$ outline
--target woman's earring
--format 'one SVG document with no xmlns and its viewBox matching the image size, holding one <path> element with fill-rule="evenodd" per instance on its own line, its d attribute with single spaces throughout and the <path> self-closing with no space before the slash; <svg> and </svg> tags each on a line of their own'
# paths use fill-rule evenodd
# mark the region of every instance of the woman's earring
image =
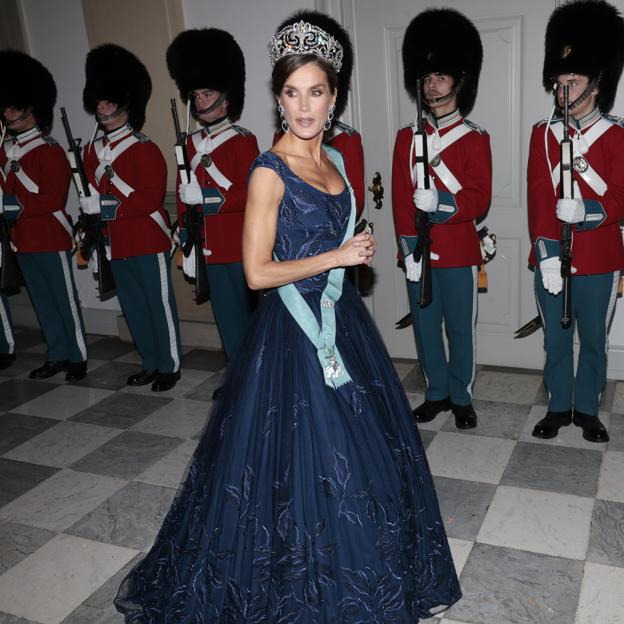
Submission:
<svg viewBox="0 0 624 624">
<path fill-rule="evenodd" d="M 332 122 L 334 117 L 335 109 L 336 108 L 334 104 L 332 104 L 328 112 L 328 116 L 326 121 L 323 127 L 324 130 L 327 131 L 331 128 Z"/>
<path fill-rule="evenodd" d="M 283 106 L 280 103 L 277 108 L 278 113 L 280 117 L 281 123 L 281 128 L 283 132 L 283 133 L 287 133 L 289 129 L 288 123 L 286 121 L 284 115 L 285 111 Z"/>
</svg>

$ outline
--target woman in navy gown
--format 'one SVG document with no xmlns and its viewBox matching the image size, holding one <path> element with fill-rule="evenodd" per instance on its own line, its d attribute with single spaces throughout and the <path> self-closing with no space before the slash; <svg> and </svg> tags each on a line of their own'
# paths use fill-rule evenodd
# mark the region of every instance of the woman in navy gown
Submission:
<svg viewBox="0 0 624 624">
<path fill-rule="evenodd" d="M 319 28 L 301 23 L 288 25 L 270 41 L 274 91 L 286 132 L 272 150 L 259 156 L 252 167 L 244 232 L 244 267 L 250 287 L 267 291 L 226 381 L 222 400 L 217 404 L 195 454 L 185 482 L 169 512 L 152 549 L 124 580 L 115 602 L 129 624 L 298 624 L 415 623 L 452 605 L 461 595 L 426 458 L 404 391 L 374 323 L 344 273 L 344 267 L 372 261 L 376 241 L 369 232 L 353 236 L 354 202 L 339 153 L 322 146 L 323 132 L 330 126 L 343 48 Z"/>
</svg>

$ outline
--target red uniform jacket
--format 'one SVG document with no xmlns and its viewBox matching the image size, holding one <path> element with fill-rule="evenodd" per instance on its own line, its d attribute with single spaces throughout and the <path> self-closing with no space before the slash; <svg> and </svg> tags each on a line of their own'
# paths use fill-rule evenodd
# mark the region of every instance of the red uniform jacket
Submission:
<svg viewBox="0 0 624 624">
<path fill-rule="evenodd" d="M 575 147 L 574 158 L 583 157 L 593 171 L 604 183 L 603 188 L 588 183 L 588 177 L 574 168 L 573 175 L 585 207 L 586 217 L 584 222 L 573 226 L 572 264 L 577 270 L 576 275 L 600 274 L 619 270 L 624 267 L 624 248 L 619 224 L 624 218 L 624 120 L 614 117 L 597 113 L 591 117 L 591 122 L 580 130 L 580 139 L 574 140 L 578 132 L 575 121 L 571 119 L 570 134 Z M 530 145 L 528 167 L 528 220 L 532 246 L 529 258 L 531 266 L 546 258 L 559 255 L 562 222 L 556 218 L 556 204 L 560 194 L 559 184 L 560 140 L 563 130 L 562 119 L 554 119 L 548 132 L 548 152 L 552 169 L 547 163 L 544 139 L 544 132 L 547 126 L 544 120 L 533 127 Z M 583 155 L 579 150 L 581 139 L 588 148 Z M 582 161 L 576 160 L 580 170 L 585 165 Z M 592 134 L 597 137 L 590 146 Z M 550 172 L 556 168 L 554 180 Z"/>
<path fill-rule="evenodd" d="M 3 170 L 7 169 L 6 177 L 0 174 L 0 183 L 4 194 L 15 195 L 20 207 L 11 237 L 19 253 L 54 252 L 72 249 L 71 221 L 65 210 L 71 176 L 71 171 L 65 151 L 55 140 L 35 128 L 11 140 L 6 141 L 0 150 L 0 166 Z M 29 144 L 39 144 L 18 159 L 19 168 L 36 187 L 27 188 L 29 182 L 24 183 L 17 171 L 12 171 L 8 164 L 7 154 L 16 142 L 25 153 Z"/>
<path fill-rule="evenodd" d="M 343 157 L 346 174 L 354 192 L 356 203 L 356 216 L 358 219 L 364 209 L 365 201 L 365 181 L 364 154 L 361 136 L 359 132 L 350 126 L 341 122 L 334 122 L 332 129 L 332 136 L 325 140 L 326 143 L 340 152 Z M 283 133 L 279 130 L 274 134 L 273 141 L 274 145 Z"/>
<path fill-rule="evenodd" d="M 440 157 L 462 188 L 454 193 L 447 187 L 431 163 L 434 154 L 429 148 L 429 175 L 438 192 L 438 210 L 430 215 L 434 225 L 431 230 L 431 251 L 439 255 L 439 260 L 431 260 L 432 268 L 444 268 L 477 265 L 482 262 L 480 244 L 475 224 L 476 219 L 486 214 L 491 200 L 492 176 L 492 167 L 489 137 L 486 131 L 456 114 L 446 116 L 453 121 L 438 130 L 441 138 L 456 128 L 464 128 L 469 131 L 440 152 Z M 397 134 L 394 150 L 392 174 L 392 192 L 393 212 L 396 235 L 400 245 L 402 237 L 416 237 L 418 233 L 416 225 L 416 208 L 413 200 L 414 188 L 412 174 L 415 158 L 412 142 L 414 129 L 413 124 L 400 130 Z M 425 132 L 433 138 L 434 128 L 428 119 Z M 404 250 L 400 250 L 400 257 L 405 256 Z"/>
<path fill-rule="evenodd" d="M 163 252 L 171 249 L 171 242 L 168 230 L 169 218 L 163 207 L 167 175 L 166 162 L 159 148 L 146 136 L 133 130 L 127 125 L 107 137 L 101 138 L 85 146 L 84 162 L 88 180 L 100 193 L 102 202 L 106 202 L 105 195 L 112 196 L 120 203 L 115 207 L 114 202 L 107 206 L 103 204 L 101 218 L 106 223 L 112 259 L 117 259 Z M 101 171 L 108 160 L 103 158 L 106 145 L 115 155 L 115 149 L 120 151 L 111 163 L 113 177 Z M 123 150 L 120 146 L 124 143 L 129 146 Z"/>
<path fill-rule="evenodd" d="M 246 129 L 229 123 L 219 124 L 218 130 L 210 132 L 210 138 L 214 143 L 210 152 L 204 160 L 216 169 L 218 173 L 215 178 L 199 160 L 201 154 L 197 154 L 196 143 L 201 143 L 209 135 L 204 128 L 187 137 L 187 146 L 189 161 L 197 160 L 194 170 L 203 193 L 213 192 L 218 189 L 224 200 L 222 204 L 213 210 L 204 209 L 204 257 L 207 264 L 224 264 L 242 261 L 242 233 L 250 167 L 259 154 L 259 150 L 256 137 Z M 187 205 L 181 202 L 178 195 L 178 217 L 181 228 L 181 237 L 183 241 L 185 236 L 183 225 Z M 226 181 L 230 183 L 229 188 L 225 188 Z M 228 136 L 224 142 L 218 143 Z"/>
</svg>

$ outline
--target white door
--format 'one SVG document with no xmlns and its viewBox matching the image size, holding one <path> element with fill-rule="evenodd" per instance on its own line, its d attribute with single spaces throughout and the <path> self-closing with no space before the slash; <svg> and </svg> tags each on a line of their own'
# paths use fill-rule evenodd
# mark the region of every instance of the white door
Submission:
<svg viewBox="0 0 624 624">
<path fill-rule="evenodd" d="M 498 237 L 498 255 L 488 266 L 489 292 L 479 295 L 477 358 L 478 363 L 537 368 L 543 365 L 542 332 L 521 340 L 513 340 L 514 330 L 536 315 L 531 273 L 527 269 L 529 245 L 526 211 L 526 164 L 531 125 L 549 114 L 552 100 L 544 91 L 541 82 L 544 36 L 547 20 L 555 5 L 555 1 L 529 0 L 425 0 L 335 0 L 324 7 L 348 28 L 353 38 L 356 61 L 351 100 L 353 124 L 361 130 L 364 140 L 368 185 L 375 171 L 381 172 L 385 193 L 383 210 L 375 211 L 370 193 L 367 198 L 367 217 L 374 222 L 379 245 L 374 265 L 377 281 L 369 304 L 392 357 L 416 357 L 412 329 L 394 330 L 394 323 L 409 311 L 403 274 L 396 266 L 396 250 L 391 207 L 391 156 L 397 129 L 415 119 L 415 106 L 404 91 L 401 48 L 405 28 L 415 15 L 427 7 L 455 7 L 472 20 L 481 34 L 484 56 L 478 98 L 469 119 L 487 129 L 490 135 L 494 162 L 492 205 L 484 222 Z"/>
</svg>

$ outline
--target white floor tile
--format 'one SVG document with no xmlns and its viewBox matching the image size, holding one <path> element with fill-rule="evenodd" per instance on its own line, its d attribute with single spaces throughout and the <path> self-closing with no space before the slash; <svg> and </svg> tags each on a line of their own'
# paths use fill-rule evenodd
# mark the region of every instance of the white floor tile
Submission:
<svg viewBox="0 0 624 624">
<path fill-rule="evenodd" d="M 624 452 L 606 452 L 603 456 L 597 496 L 600 499 L 620 502 L 624 503 Z"/>
<path fill-rule="evenodd" d="M 441 431 L 436 436 L 428 447 L 426 452 L 432 473 L 437 476 L 470 480 L 494 484 L 498 484 L 513 451 L 516 441 L 497 438 L 492 438 Z"/>
<path fill-rule="evenodd" d="M 177 489 L 185 473 L 198 442 L 197 440 L 187 440 L 162 459 L 154 464 L 133 480 L 137 481 Z"/>
<path fill-rule="evenodd" d="M 0 576 L 0 611 L 45 624 L 58 624 L 90 595 L 127 563 L 138 553 L 134 550 L 95 542 L 67 535 L 59 535 Z"/>
<path fill-rule="evenodd" d="M 580 560 L 585 559 L 587 549 L 594 499 L 549 492 L 504 486 L 499 486 L 496 492 L 477 537 L 477 541 L 494 545 Z"/>
<path fill-rule="evenodd" d="M 176 399 L 154 412 L 149 416 L 132 426 L 130 430 L 161 435 L 166 435 L 181 438 L 191 438 L 200 433 L 207 423 L 212 403 L 187 399 Z"/>
<path fill-rule="evenodd" d="M 120 429 L 115 429 L 77 422 L 64 421 L 34 437 L 3 455 L 4 458 L 62 468 L 71 464 L 121 433 Z"/>
<path fill-rule="evenodd" d="M 112 394 L 112 391 L 101 389 L 78 386 L 62 385 L 28 402 L 18 406 L 13 411 L 23 414 L 64 420 L 89 407 Z"/>
<path fill-rule="evenodd" d="M 58 532 L 65 530 L 116 492 L 126 485 L 126 481 L 103 476 L 66 470 L 62 470 L 21 496 L 15 499 L 0 509 L 0 519 L 7 521 L 38 527 Z"/>
<path fill-rule="evenodd" d="M 575 624 L 622 624 L 624 620 L 624 569 L 587 562 L 585 566 Z"/>
</svg>

